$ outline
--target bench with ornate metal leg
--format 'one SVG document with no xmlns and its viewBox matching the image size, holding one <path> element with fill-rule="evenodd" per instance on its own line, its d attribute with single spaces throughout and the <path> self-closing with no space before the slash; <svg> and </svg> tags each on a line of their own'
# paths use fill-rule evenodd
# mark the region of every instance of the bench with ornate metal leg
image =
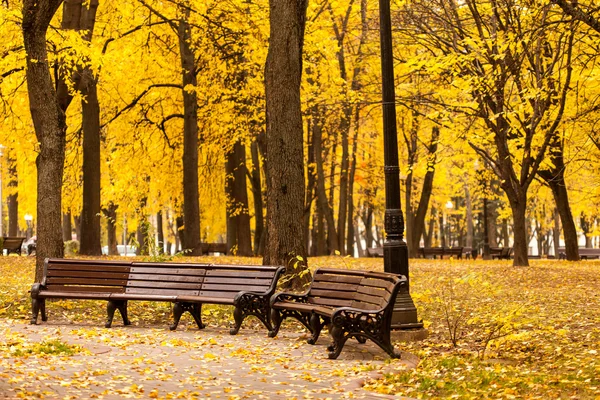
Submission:
<svg viewBox="0 0 600 400">
<path fill-rule="evenodd" d="M 330 358 L 337 358 L 347 340 L 353 337 L 362 344 L 369 338 L 393 358 L 400 357 L 390 341 L 391 320 L 395 299 L 399 290 L 406 285 L 406 278 L 394 274 L 336 269 L 319 269 L 315 273 L 309 290 L 303 294 L 278 293 L 271 298 L 273 329 L 269 334 L 273 338 L 277 333 L 282 320 L 288 317 L 295 317 L 312 333 L 307 343 L 315 344 L 323 327 L 328 326 L 333 342 L 328 348 Z"/>
<path fill-rule="evenodd" d="M 32 324 L 37 323 L 38 313 L 42 312 L 42 320 L 46 321 L 45 298 L 107 300 L 107 319 L 105 327 L 111 327 L 116 309 L 121 313 L 124 325 L 130 325 L 127 313 L 128 300 L 172 302 L 174 319 L 170 329 L 175 331 L 183 313 L 189 312 L 200 329 L 204 328 L 201 316 L 202 303 L 214 304 L 233 305 L 235 325 L 229 333 L 237 334 L 245 318 L 251 315 L 255 316 L 271 331 L 269 300 L 275 290 L 278 279 L 284 267 L 169 263 L 121 262 L 117 261 L 46 259 L 45 264 L 43 281 L 33 285 L 31 292 L 32 302 Z"/>
</svg>

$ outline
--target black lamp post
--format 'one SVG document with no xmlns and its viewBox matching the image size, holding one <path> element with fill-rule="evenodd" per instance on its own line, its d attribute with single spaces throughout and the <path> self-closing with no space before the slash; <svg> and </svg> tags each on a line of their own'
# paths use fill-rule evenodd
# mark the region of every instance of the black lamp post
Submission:
<svg viewBox="0 0 600 400">
<path fill-rule="evenodd" d="M 384 226 L 386 234 L 384 244 L 384 271 L 403 275 L 409 280 L 408 249 L 403 237 L 404 231 L 404 223 L 400 195 L 400 176 L 396 122 L 393 59 L 390 0 L 379 0 L 380 14 L 380 33 L 381 53 L 384 150 L 385 193 L 386 203 Z M 418 322 L 416 310 L 408 289 L 397 295 L 392 320 L 392 329 L 404 329 L 421 328 L 423 324 Z"/>
</svg>

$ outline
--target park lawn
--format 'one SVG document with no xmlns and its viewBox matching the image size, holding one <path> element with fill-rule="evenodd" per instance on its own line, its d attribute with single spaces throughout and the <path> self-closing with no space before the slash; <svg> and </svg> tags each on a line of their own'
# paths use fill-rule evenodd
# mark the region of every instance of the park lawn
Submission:
<svg viewBox="0 0 600 400">
<path fill-rule="evenodd" d="M 417 355 L 421 361 L 416 369 L 397 372 L 366 382 L 366 388 L 379 393 L 396 394 L 419 398 L 541 398 L 600 399 L 600 262 L 590 261 L 575 263 L 552 261 L 534 261 L 528 268 L 514 268 L 509 261 L 433 260 L 411 260 L 411 292 L 419 313 L 430 334 L 425 341 L 410 343 L 396 343 L 399 348 Z M 0 320 L 26 322 L 30 319 L 29 289 L 34 278 L 34 259 L 29 257 L 0 257 Z M 49 319 L 56 322 L 93 324 L 101 327 L 105 318 L 105 305 L 101 302 L 69 301 L 53 301 L 48 304 Z M 131 302 L 130 316 L 134 324 L 167 326 L 170 320 L 171 305 L 164 303 Z M 309 260 L 311 267 L 327 266 L 331 267 L 382 270 L 382 259 L 357 259 L 338 257 L 320 257 Z M 231 314 L 226 307 L 207 306 L 203 310 L 205 321 L 213 325 L 229 326 Z M 259 258 L 203 257 L 203 261 L 226 263 L 261 263 Z M 190 258 L 178 258 L 173 261 L 184 262 Z M 389 359 L 390 368 L 397 362 Z"/>
</svg>

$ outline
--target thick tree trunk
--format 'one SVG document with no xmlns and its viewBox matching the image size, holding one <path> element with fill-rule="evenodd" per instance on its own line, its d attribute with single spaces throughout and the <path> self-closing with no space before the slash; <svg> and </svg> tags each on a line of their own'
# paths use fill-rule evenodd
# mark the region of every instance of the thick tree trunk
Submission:
<svg viewBox="0 0 600 400">
<path fill-rule="evenodd" d="M 140 217 L 140 221 L 138 224 L 136 232 L 136 239 L 138 243 L 138 246 L 136 250 L 136 255 L 140 256 L 143 255 L 148 255 L 148 227 L 146 218 L 144 217 Z"/>
<path fill-rule="evenodd" d="M 177 251 L 185 250 L 184 246 L 186 233 L 184 229 L 184 217 L 182 216 L 177 216 L 176 219 L 176 226 L 177 232 L 176 239 L 179 241 L 176 243 L 176 247 Z"/>
<path fill-rule="evenodd" d="M 316 189 L 317 199 L 317 204 L 327 224 L 327 230 L 328 252 L 332 253 L 338 250 L 338 231 L 337 233 L 331 204 L 328 200 L 325 185 L 324 160 L 322 154 L 322 124 L 320 120 L 315 119 L 313 123 L 313 144 L 317 175 Z"/>
<path fill-rule="evenodd" d="M 80 254 L 94 256 L 101 255 L 101 233 L 100 220 L 101 204 L 100 193 L 101 187 L 100 164 L 100 111 L 97 94 L 97 88 L 95 80 L 90 69 L 86 68 L 83 72 L 81 83 L 81 93 L 85 97 L 82 101 L 83 154 L 83 203 L 81 216 L 82 234 L 80 241 Z"/>
<path fill-rule="evenodd" d="M 260 164 L 258 142 L 253 142 L 251 146 L 251 151 L 253 168 L 252 175 L 252 188 L 254 203 L 255 225 L 254 248 L 254 255 L 261 255 L 260 248 L 261 239 L 264 234 L 264 220 L 263 209 L 262 188 Z"/>
<path fill-rule="evenodd" d="M 61 226 L 62 211 L 61 200 L 66 138 L 66 121 L 64 112 L 59 105 L 49 69 L 46 47 L 46 37 L 47 29 L 62 0 L 49 0 L 41 2 L 36 0 L 24 0 L 22 29 L 26 54 L 26 75 L 30 110 L 37 139 L 39 143 L 39 152 L 36 160 L 37 172 L 37 237 L 35 282 L 40 282 L 43 275 L 43 260 L 48 257 L 62 258 L 64 253 Z"/>
<path fill-rule="evenodd" d="M 73 223 L 75 227 L 76 240 L 78 240 L 79 241 L 81 237 L 81 218 L 79 215 L 75 215 L 74 217 L 73 215 Z"/>
<path fill-rule="evenodd" d="M 119 255 L 117 244 L 117 240 L 116 225 L 117 215 L 116 211 L 118 206 L 111 202 L 110 202 L 107 208 L 103 209 L 104 214 L 106 218 L 107 239 L 108 255 L 114 256 Z M 123 244 L 126 245 L 126 243 Z"/>
<path fill-rule="evenodd" d="M 180 11 L 183 17 L 179 20 L 178 35 L 182 73 L 182 89 L 184 112 L 183 179 L 183 189 L 184 197 L 183 212 L 185 235 L 183 246 L 188 256 L 201 256 L 200 221 L 199 190 L 198 177 L 198 133 L 197 114 L 198 108 L 196 91 L 186 89 L 190 86 L 195 88 L 197 84 L 194 50 L 192 46 L 191 29 L 188 21 L 191 8 L 182 5 Z"/>
<path fill-rule="evenodd" d="M 306 16 L 307 0 L 270 0 L 270 39 L 265 71 L 267 130 L 266 138 L 268 163 L 267 168 L 268 190 L 267 206 L 268 244 L 263 263 L 292 267 L 290 261 L 297 256 L 306 257 L 305 241 L 303 237 L 302 218 L 304 211 L 304 175 L 303 130 L 300 99 L 300 87 L 302 71 L 302 48 Z M 303 279 L 297 279 L 294 286 L 301 286 L 310 280 L 310 274 L 305 274 Z"/>
<path fill-rule="evenodd" d="M 509 247 L 509 237 L 508 226 L 508 222 L 506 218 L 503 218 L 502 221 L 502 235 L 503 247 Z"/>
<path fill-rule="evenodd" d="M 509 197 L 509 201 L 512 211 L 514 224 L 513 228 L 514 242 L 514 247 L 513 251 L 514 257 L 513 266 L 529 266 L 528 259 L 528 240 L 526 218 L 526 195 L 519 199 Z"/>
<path fill-rule="evenodd" d="M 160 254 L 161 255 L 165 253 L 164 246 L 165 242 L 164 237 L 163 216 L 162 210 L 156 214 L 157 224 L 156 228 L 157 230 L 158 250 L 158 254 Z"/>
<path fill-rule="evenodd" d="M 8 158 L 8 169 L 9 181 L 8 186 L 10 189 L 10 193 L 8 197 L 8 236 L 14 237 L 19 235 L 18 234 L 19 229 L 18 224 L 18 179 L 16 165 L 16 160 L 12 156 L 12 152 L 9 152 Z"/>
<path fill-rule="evenodd" d="M 69 212 L 63 213 L 63 215 L 62 222 L 63 220 L 62 229 L 63 241 L 66 242 L 72 240 L 72 225 L 71 221 L 72 217 L 71 215 L 71 211 L 67 211 Z"/>
<path fill-rule="evenodd" d="M 246 159 L 245 146 L 239 141 L 234 144 L 235 161 L 236 163 L 234 171 L 234 196 L 238 210 L 236 217 L 237 225 L 237 233 L 238 255 L 247 257 L 252 256 L 252 242 L 248 201 Z"/>
</svg>

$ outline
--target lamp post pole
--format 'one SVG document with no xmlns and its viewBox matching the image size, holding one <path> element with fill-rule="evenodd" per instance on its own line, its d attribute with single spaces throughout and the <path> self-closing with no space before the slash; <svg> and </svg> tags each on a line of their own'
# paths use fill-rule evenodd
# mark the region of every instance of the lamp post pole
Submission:
<svg viewBox="0 0 600 400">
<path fill-rule="evenodd" d="M 401 207 L 400 190 L 400 176 L 395 106 L 395 97 L 391 19 L 390 0 L 379 0 L 380 14 L 380 31 L 382 82 L 383 123 L 384 145 L 385 199 L 386 206 L 384 224 L 385 231 L 384 252 L 384 271 L 402 275 L 409 279 L 408 248 L 403 236 L 404 232 L 404 221 Z M 399 292 L 397 297 L 392 318 L 392 329 L 403 329 L 420 328 L 424 325 L 417 320 L 417 312 L 408 289 Z"/>
</svg>

